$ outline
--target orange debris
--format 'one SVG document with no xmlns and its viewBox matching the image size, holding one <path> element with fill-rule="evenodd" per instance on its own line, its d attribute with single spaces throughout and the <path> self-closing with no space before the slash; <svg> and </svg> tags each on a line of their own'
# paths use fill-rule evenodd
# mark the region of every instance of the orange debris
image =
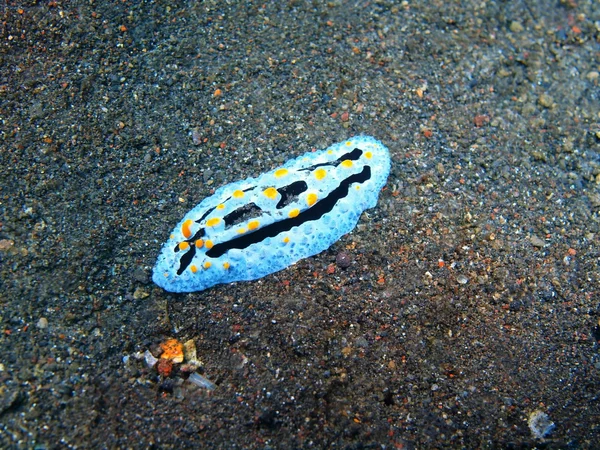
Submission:
<svg viewBox="0 0 600 450">
<path fill-rule="evenodd" d="M 160 346 L 163 351 L 160 357 L 162 359 L 169 360 L 175 363 L 179 363 L 183 362 L 184 357 L 183 346 L 184 345 L 175 339 L 168 339 L 168 340 L 160 344 Z"/>
</svg>

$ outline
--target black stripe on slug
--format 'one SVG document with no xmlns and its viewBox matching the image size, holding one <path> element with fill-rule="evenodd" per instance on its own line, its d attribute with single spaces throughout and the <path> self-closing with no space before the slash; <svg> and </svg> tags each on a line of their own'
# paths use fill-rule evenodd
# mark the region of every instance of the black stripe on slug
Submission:
<svg viewBox="0 0 600 450">
<path fill-rule="evenodd" d="M 293 218 L 288 218 L 271 224 L 261 228 L 251 233 L 247 233 L 229 241 L 214 245 L 211 249 L 206 251 L 207 256 L 213 258 L 218 258 L 227 252 L 232 249 L 244 249 L 267 238 L 276 236 L 306 222 L 318 220 L 324 215 L 332 210 L 338 201 L 348 195 L 350 186 L 354 183 L 363 183 L 371 178 L 371 170 L 369 166 L 365 166 L 361 172 L 350 176 L 342 181 L 339 186 L 332 191 L 312 207 L 302 212 L 297 216 Z"/>
<path fill-rule="evenodd" d="M 194 236 L 190 238 L 183 241 L 184 242 L 186 242 L 192 246 L 196 245 L 195 244 L 195 241 L 202 238 L 205 234 L 205 230 L 204 228 L 200 228 L 194 235 Z M 174 252 L 178 252 L 181 250 L 180 247 L 180 243 L 179 243 L 174 247 Z"/>
<path fill-rule="evenodd" d="M 181 275 L 184 271 L 191 263 L 194 257 L 196 252 L 196 248 L 195 245 L 191 245 L 186 253 L 181 256 L 180 261 L 180 266 L 177 271 L 177 275 Z"/>
<path fill-rule="evenodd" d="M 297 181 L 291 184 L 277 189 L 281 196 L 281 198 L 276 206 L 277 209 L 281 209 L 288 205 L 296 199 L 298 195 L 304 192 L 308 189 L 307 183 L 304 181 Z"/>
<path fill-rule="evenodd" d="M 363 152 L 360 148 L 356 148 L 351 152 L 347 153 L 339 157 L 337 160 L 330 162 L 316 164 L 311 166 L 299 169 L 299 170 L 304 171 L 311 171 L 319 167 L 326 166 L 331 166 L 336 167 L 344 161 L 349 160 L 356 161 L 362 156 Z"/>
<path fill-rule="evenodd" d="M 211 207 L 213 208 L 210 208 L 206 211 L 205 212 L 199 219 L 195 220 L 196 223 L 200 223 L 211 213 L 217 208 L 215 207 Z"/>
<path fill-rule="evenodd" d="M 240 207 L 228 214 L 223 217 L 226 228 L 248 220 L 255 217 L 259 217 L 263 210 L 254 203 L 249 203 Z"/>
</svg>

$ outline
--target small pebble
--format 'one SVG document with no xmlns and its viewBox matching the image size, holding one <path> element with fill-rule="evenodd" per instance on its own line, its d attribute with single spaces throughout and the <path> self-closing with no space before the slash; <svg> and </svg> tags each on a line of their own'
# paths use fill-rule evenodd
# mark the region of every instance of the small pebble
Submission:
<svg viewBox="0 0 600 450">
<path fill-rule="evenodd" d="M 545 246 L 545 242 L 542 239 L 535 235 L 533 235 L 529 237 L 531 244 L 535 247 L 541 248 Z"/>
<path fill-rule="evenodd" d="M 510 31 L 517 33 L 522 32 L 524 29 L 523 25 L 520 22 L 516 21 L 512 21 L 510 25 Z"/>
<path fill-rule="evenodd" d="M 48 326 L 48 320 L 44 317 L 43 317 L 39 319 L 37 323 L 37 327 L 40 329 L 46 329 Z"/>
<path fill-rule="evenodd" d="M 550 419 L 548 415 L 541 411 L 537 410 L 530 414 L 528 420 L 528 424 L 531 431 L 534 437 L 538 439 L 542 439 L 551 433 L 554 429 L 555 425 Z"/>
<path fill-rule="evenodd" d="M 336 259 L 336 263 L 340 268 L 344 269 L 349 267 L 352 263 L 352 257 L 346 252 L 341 252 L 337 254 Z"/>
<path fill-rule="evenodd" d="M 551 108 L 554 102 L 552 97 L 546 94 L 542 94 L 538 99 L 538 103 L 542 106 L 546 108 Z"/>
<path fill-rule="evenodd" d="M 595 81 L 600 75 L 598 71 L 590 71 L 586 76 L 586 78 L 590 81 Z"/>
</svg>

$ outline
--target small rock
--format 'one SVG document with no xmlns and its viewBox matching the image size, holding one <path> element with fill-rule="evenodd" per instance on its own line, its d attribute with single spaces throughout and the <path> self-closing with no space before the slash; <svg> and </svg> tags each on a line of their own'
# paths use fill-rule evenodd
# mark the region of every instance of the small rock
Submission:
<svg viewBox="0 0 600 450">
<path fill-rule="evenodd" d="M 134 280 L 139 282 L 143 284 L 148 284 L 149 280 L 148 274 L 146 272 L 142 267 L 137 267 L 134 271 L 132 275 Z"/>
<path fill-rule="evenodd" d="M 541 248 L 545 246 L 545 242 L 542 239 L 535 235 L 531 235 L 529 239 L 532 245 L 535 247 Z"/>
<path fill-rule="evenodd" d="M 524 29 L 523 25 L 520 22 L 516 21 L 512 21 L 509 28 L 510 28 L 510 31 L 514 33 L 519 33 L 523 31 Z"/>
<path fill-rule="evenodd" d="M 39 319 L 37 323 L 37 327 L 40 329 L 47 329 L 48 327 L 48 320 L 44 317 L 43 317 Z"/>
<path fill-rule="evenodd" d="M 552 107 L 554 102 L 552 97 L 546 94 L 542 94 L 538 99 L 538 103 L 542 106 L 546 108 L 548 108 Z"/>
<path fill-rule="evenodd" d="M 537 410 L 530 414 L 528 420 L 528 424 L 531 431 L 534 437 L 538 439 L 542 439 L 551 433 L 555 427 L 555 424 L 550 420 L 548 415 L 541 411 Z"/>
<path fill-rule="evenodd" d="M 336 263 L 340 268 L 344 269 L 349 267 L 352 263 L 352 257 L 346 252 L 341 252 L 336 255 Z"/>
<path fill-rule="evenodd" d="M 590 81 L 595 81 L 600 75 L 598 71 L 591 71 L 586 74 L 586 78 Z"/>
<path fill-rule="evenodd" d="M 133 297 L 134 299 L 138 300 L 147 298 L 150 294 L 142 288 L 138 287 L 134 292 Z"/>
</svg>

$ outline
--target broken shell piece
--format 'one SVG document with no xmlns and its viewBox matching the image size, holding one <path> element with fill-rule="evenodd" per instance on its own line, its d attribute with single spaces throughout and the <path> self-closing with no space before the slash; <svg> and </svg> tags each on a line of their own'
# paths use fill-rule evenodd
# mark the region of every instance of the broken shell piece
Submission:
<svg viewBox="0 0 600 450">
<path fill-rule="evenodd" d="M 143 355 L 145 361 L 148 367 L 150 368 L 154 367 L 158 360 L 159 359 L 155 358 L 149 350 L 146 350 Z"/>
<path fill-rule="evenodd" d="M 194 367 L 194 370 L 202 365 L 201 361 L 197 359 L 197 353 L 195 343 L 193 339 L 190 339 L 183 344 L 183 348 L 185 359 L 186 365 L 190 365 L 190 366 Z"/>
<path fill-rule="evenodd" d="M 174 339 L 168 339 L 168 340 L 160 344 L 160 346 L 163 352 L 159 358 L 169 360 L 175 363 L 179 363 L 183 362 L 184 357 L 183 346 L 178 340 Z"/>
<path fill-rule="evenodd" d="M 188 380 L 199 387 L 208 389 L 210 391 L 214 390 L 216 387 L 216 385 L 206 378 L 201 375 L 197 373 L 192 373 L 188 378 Z"/>
</svg>

